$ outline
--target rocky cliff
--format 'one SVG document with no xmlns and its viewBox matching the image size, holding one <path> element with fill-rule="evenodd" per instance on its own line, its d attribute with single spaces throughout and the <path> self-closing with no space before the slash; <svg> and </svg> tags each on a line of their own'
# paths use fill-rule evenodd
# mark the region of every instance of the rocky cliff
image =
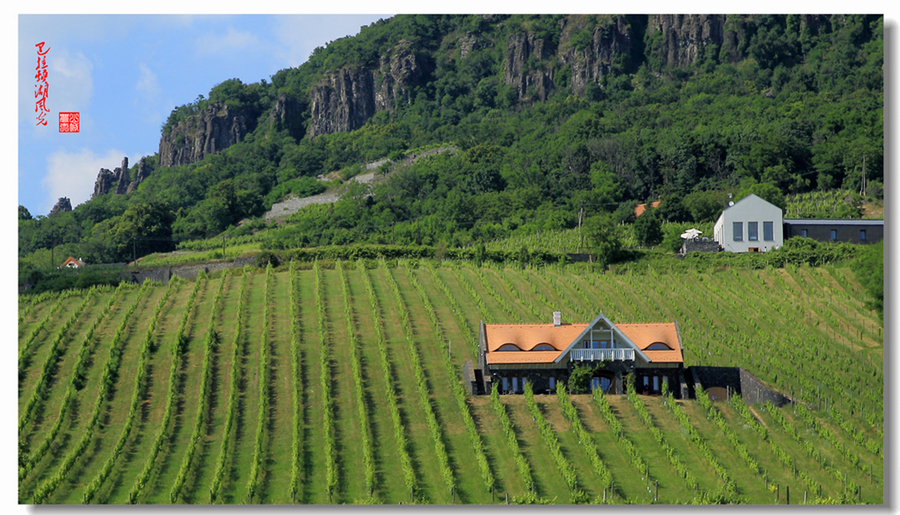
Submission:
<svg viewBox="0 0 900 515">
<path fill-rule="evenodd" d="M 128 185 L 126 193 L 130 193 L 136 190 L 139 184 L 143 182 L 150 174 L 152 170 L 146 161 L 146 157 L 142 157 L 139 162 L 134 181 L 130 182 Z"/>
<path fill-rule="evenodd" d="M 244 111 L 232 109 L 222 103 L 210 103 L 196 115 L 191 116 L 175 125 L 169 133 L 162 134 L 159 147 L 159 167 L 166 167 L 183 165 L 199 161 L 206 155 L 219 152 L 243 139 L 251 129 L 250 125 L 256 120 L 249 120 Z"/>
<path fill-rule="evenodd" d="M 115 169 L 116 180 L 117 180 L 116 194 L 122 195 L 127 193 L 129 184 L 128 158 L 124 157 L 121 167 Z"/>
<path fill-rule="evenodd" d="M 307 107 L 305 103 L 283 93 L 279 93 L 274 103 L 269 115 L 269 122 L 276 130 L 288 130 L 291 136 L 297 139 L 302 138 L 304 134 L 303 125 Z"/>
<path fill-rule="evenodd" d="M 96 197 L 113 191 L 117 194 L 122 195 L 135 191 L 140 183 L 144 181 L 151 174 L 152 169 L 146 160 L 146 157 L 142 157 L 137 167 L 134 180 L 130 179 L 127 157 L 123 157 L 122 163 L 120 167 L 116 167 L 113 171 L 103 168 L 100 169 L 94 186 L 94 191 L 91 198 L 96 198 Z"/>
<path fill-rule="evenodd" d="M 422 78 L 421 69 L 408 41 L 401 41 L 389 55 L 382 56 L 377 69 L 346 67 L 328 74 L 325 78 L 310 88 L 309 98 L 310 120 L 306 135 L 313 137 L 322 134 L 351 131 L 361 127 L 378 111 L 393 111 L 399 102 L 409 102 L 410 88 Z"/>
<path fill-rule="evenodd" d="M 664 64 L 670 66 L 681 67 L 693 65 L 703 56 L 703 50 L 710 45 L 717 45 L 721 47 L 724 41 L 726 19 L 726 15 L 707 15 L 703 14 L 681 15 L 649 15 L 647 30 L 647 36 L 652 39 L 657 32 L 661 33 L 665 51 Z M 737 32 L 733 29 L 728 36 L 732 44 L 731 48 L 737 49 Z"/>
<path fill-rule="evenodd" d="M 49 215 L 53 215 L 57 213 L 66 212 L 72 211 L 71 203 L 69 198 L 65 197 L 61 197 L 53 208 L 50 210 Z"/>
<path fill-rule="evenodd" d="M 111 190 L 115 175 L 108 169 L 101 168 L 95 181 L 94 190 L 91 199 L 96 198 L 100 195 L 106 194 Z"/>
</svg>

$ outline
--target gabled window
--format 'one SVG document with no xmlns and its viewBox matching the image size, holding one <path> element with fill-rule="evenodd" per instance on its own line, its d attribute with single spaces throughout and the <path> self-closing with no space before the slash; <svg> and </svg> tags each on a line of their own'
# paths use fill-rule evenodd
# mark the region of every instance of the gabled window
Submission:
<svg viewBox="0 0 900 515">
<path fill-rule="evenodd" d="M 554 351 L 557 349 L 555 349 L 551 346 L 550 345 L 545 343 L 541 343 L 533 348 L 532 350 L 535 351 Z"/>
<path fill-rule="evenodd" d="M 758 241 L 758 222 L 748 222 L 748 241 Z"/>
<path fill-rule="evenodd" d="M 519 347 L 514 344 L 510 343 L 502 345 L 499 349 L 498 347 L 497 351 L 522 351 Z"/>
<path fill-rule="evenodd" d="M 733 222 L 733 241 L 743 241 L 743 222 Z"/>
</svg>

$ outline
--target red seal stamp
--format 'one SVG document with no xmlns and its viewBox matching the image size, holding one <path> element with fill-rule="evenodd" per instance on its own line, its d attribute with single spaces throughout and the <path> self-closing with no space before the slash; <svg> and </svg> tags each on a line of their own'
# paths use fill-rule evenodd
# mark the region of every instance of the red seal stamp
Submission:
<svg viewBox="0 0 900 515">
<path fill-rule="evenodd" d="M 80 124 L 80 117 L 79 112 L 59 112 L 59 132 L 62 133 L 66 132 L 71 133 L 75 133 L 79 132 Z"/>
</svg>

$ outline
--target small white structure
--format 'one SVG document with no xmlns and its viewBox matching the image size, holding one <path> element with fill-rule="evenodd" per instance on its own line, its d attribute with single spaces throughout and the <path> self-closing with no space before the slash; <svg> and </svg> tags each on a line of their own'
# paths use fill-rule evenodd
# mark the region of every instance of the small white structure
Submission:
<svg viewBox="0 0 900 515">
<path fill-rule="evenodd" d="M 781 247 L 783 243 L 783 214 L 781 209 L 753 194 L 751 194 L 736 203 L 725 208 L 715 224 L 714 229 L 714 238 L 726 252 L 763 252 Z"/>
</svg>

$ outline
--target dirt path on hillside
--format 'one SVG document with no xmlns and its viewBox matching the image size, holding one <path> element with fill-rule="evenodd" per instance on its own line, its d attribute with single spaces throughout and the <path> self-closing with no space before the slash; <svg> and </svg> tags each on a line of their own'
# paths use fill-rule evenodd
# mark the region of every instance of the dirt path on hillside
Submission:
<svg viewBox="0 0 900 515">
<path fill-rule="evenodd" d="M 345 190 L 341 188 L 337 190 L 303 198 L 291 197 L 273 205 L 269 211 L 265 213 L 265 221 L 283 218 L 295 213 L 308 205 L 317 204 L 333 203 L 339 201 Z M 366 164 L 365 168 L 367 172 L 349 179 L 362 184 L 370 184 L 376 181 L 376 174 L 379 167 L 388 160 L 384 159 Z M 456 147 L 440 147 L 409 156 L 400 162 L 401 165 L 408 165 L 426 157 L 446 152 L 457 152 Z M 332 172 L 329 177 L 334 175 L 338 172 Z"/>
</svg>

